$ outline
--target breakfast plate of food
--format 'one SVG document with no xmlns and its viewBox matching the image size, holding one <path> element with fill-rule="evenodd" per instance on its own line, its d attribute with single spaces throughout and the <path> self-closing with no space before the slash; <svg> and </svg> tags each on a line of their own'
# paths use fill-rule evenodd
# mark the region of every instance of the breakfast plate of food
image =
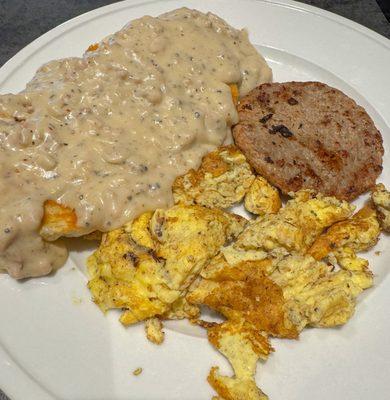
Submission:
<svg viewBox="0 0 390 400">
<path fill-rule="evenodd" d="M 125 1 L 98 9 L 60 25 L 27 46 L 0 69 L 0 378 L 0 387 L 13 399 L 136 399 L 225 400 L 385 398 L 389 390 L 390 346 L 387 341 L 389 288 L 390 177 L 388 173 L 390 133 L 390 88 L 390 41 L 352 21 L 291 1 L 218 0 L 214 1 Z"/>
</svg>

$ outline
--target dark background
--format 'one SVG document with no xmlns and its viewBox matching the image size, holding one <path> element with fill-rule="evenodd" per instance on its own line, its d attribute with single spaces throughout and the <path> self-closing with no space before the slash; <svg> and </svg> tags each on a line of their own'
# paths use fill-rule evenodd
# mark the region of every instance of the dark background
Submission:
<svg viewBox="0 0 390 400">
<path fill-rule="evenodd" d="M 0 0 L 0 65 L 2 65 L 17 52 L 33 40 L 49 30 L 71 18 L 96 8 L 116 2 L 109 0 Z M 390 0 L 308 0 L 302 2 L 319 7 L 346 17 L 366 26 L 383 35 L 390 38 L 390 25 L 378 4 L 382 6 L 384 12 L 389 12 Z"/>
<path fill-rule="evenodd" d="M 0 0 L 0 65 L 2 65 L 10 58 L 30 42 L 49 30 L 71 18 L 96 8 L 117 2 L 108 0 Z M 390 0 L 309 0 L 301 2 L 316 6 L 335 13 L 355 21 L 385 36 L 390 38 Z M 8 398 L 0 391 L 0 400 L 5 400 Z"/>
</svg>

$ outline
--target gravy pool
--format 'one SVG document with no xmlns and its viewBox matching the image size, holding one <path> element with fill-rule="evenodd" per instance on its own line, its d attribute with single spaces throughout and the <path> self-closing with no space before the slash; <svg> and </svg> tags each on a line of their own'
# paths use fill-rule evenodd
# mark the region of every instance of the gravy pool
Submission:
<svg viewBox="0 0 390 400">
<path fill-rule="evenodd" d="M 230 135 L 230 126 L 237 122 L 237 113 L 232 100 L 229 84 L 237 82 L 241 96 L 259 84 L 271 80 L 271 70 L 249 41 L 245 30 L 235 30 L 217 16 L 183 8 L 155 17 L 146 16 L 131 22 L 121 30 L 87 51 L 82 58 L 70 58 L 52 61 L 41 67 L 22 93 L 0 95 L 0 267 L 16 279 L 44 275 L 66 262 L 67 251 L 60 243 L 44 241 L 39 234 L 45 200 L 52 200 L 75 210 L 77 217 L 77 229 L 71 236 L 80 236 L 96 230 L 107 231 L 116 228 L 145 210 L 167 207 L 172 204 L 171 185 L 175 177 L 199 165 L 202 156 L 224 142 Z"/>
</svg>

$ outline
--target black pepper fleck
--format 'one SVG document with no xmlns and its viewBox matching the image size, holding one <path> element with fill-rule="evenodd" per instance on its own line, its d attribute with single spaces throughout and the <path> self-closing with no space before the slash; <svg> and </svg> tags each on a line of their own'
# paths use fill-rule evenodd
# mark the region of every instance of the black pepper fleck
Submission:
<svg viewBox="0 0 390 400">
<path fill-rule="evenodd" d="M 298 104 L 298 101 L 294 98 L 292 97 L 287 100 L 287 101 L 289 105 L 293 106 Z"/>
<path fill-rule="evenodd" d="M 135 267 L 138 264 L 139 258 L 135 253 L 131 252 L 128 252 L 123 255 L 123 257 L 124 259 L 132 262 L 134 265 Z"/>
<path fill-rule="evenodd" d="M 280 133 L 283 137 L 288 138 L 292 136 L 293 136 L 293 134 L 286 126 L 281 124 L 282 125 L 272 125 L 272 127 L 273 128 L 269 129 L 269 133 L 273 134 Z"/>
<path fill-rule="evenodd" d="M 272 158 L 268 156 L 263 159 L 268 163 L 273 164 L 274 163 L 272 159 L 270 159 Z"/>
<path fill-rule="evenodd" d="M 260 123 L 264 124 L 272 118 L 273 114 L 271 113 L 266 115 L 260 119 L 259 120 Z"/>
<path fill-rule="evenodd" d="M 156 262 L 160 262 L 164 261 L 164 259 L 157 256 L 158 255 L 154 252 L 156 251 L 150 250 L 149 253 Z"/>
</svg>

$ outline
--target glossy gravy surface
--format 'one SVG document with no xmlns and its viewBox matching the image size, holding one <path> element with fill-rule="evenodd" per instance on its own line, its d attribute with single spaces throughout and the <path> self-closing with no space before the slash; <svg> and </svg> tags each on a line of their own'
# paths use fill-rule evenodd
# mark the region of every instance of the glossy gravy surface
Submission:
<svg viewBox="0 0 390 400">
<path fill-rule="evenodd" d="M 60 243 L 43 241 L 38 232 L 42 221 L 44 201 L 50 199 L 74 209 L 77 216 L 77 231 L 71 235 L 78 236 L 97 230 L 106 231 L 119 226 L 145 210 L 169 206 L 172 202 L 171 185 L 175 177 L 198 165 L 203 155 L 222 143 L 229 137 L 231 124 L 238 122 L 228 83 L 238 83 L 241 96 L 260 83 L 271 80 L 271 72 L 264 60 L 249 42 L 245 31 L 233 29 L 217 16 L 187 9 L 179 9 L 155 18 L 147 16 L 134 21 L 84 54 L 83 58 L 71 58 L 53 61 L 41 67 L 22 93 L 0 95 L 0 268 L 17 278 L 45 275 L 65 262 L 68 252 Z"/>
</svg>

